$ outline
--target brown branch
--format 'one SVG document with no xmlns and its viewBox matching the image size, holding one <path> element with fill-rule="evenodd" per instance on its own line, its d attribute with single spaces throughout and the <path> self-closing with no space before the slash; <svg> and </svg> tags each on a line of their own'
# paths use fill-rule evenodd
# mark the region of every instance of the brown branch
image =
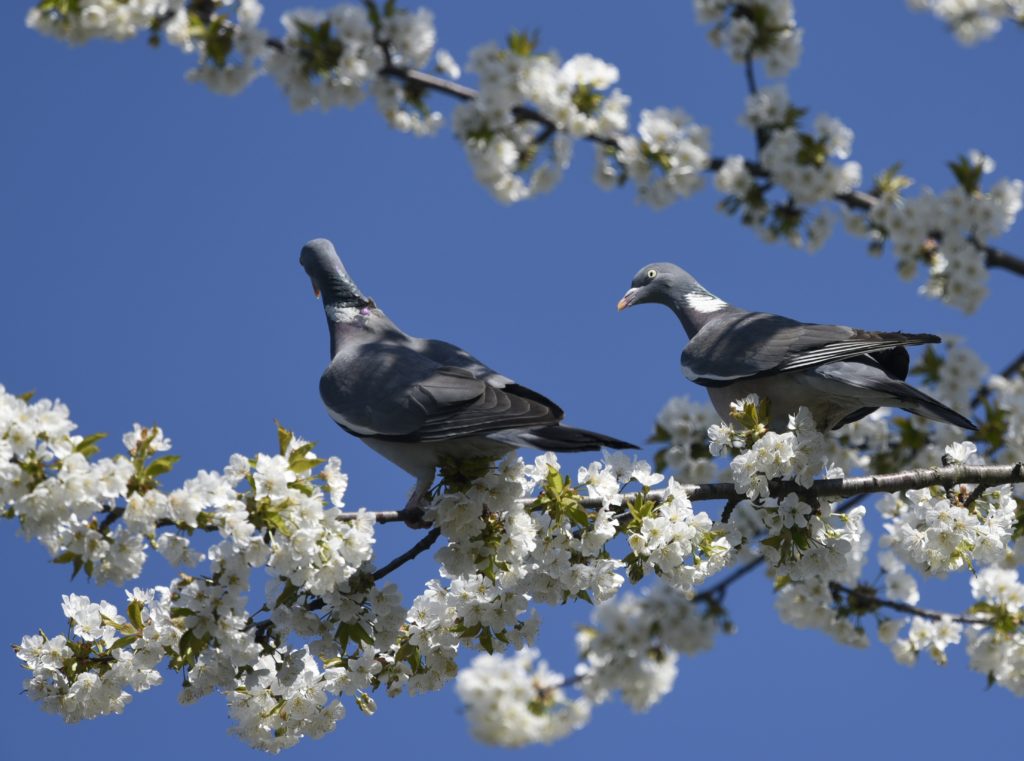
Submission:
<svg viewBox="0 0 1024 761">
<path fill-rule="evenodd" d="M 999 268 L 1008 270 L 1016 274 L 1024 276 L 1024 260 L 1007 252 L 987 244 L 983 244 L 978 241 L 974 241 L 975 246 L 979 248 L 985 255 L 985 263 L 988 268 Z"/>
<path fill-rule="evenodd" d="M 816 479 L 809 488 L 789 481 L 774 481 L 769 484 L 770 497 L 781 498 L 794 492 L 804 499 L 861 497 L 873 493 L 892 493 L 931 486 L 951 487 L 961 484 L 974 484 L 992 487 L 1005 484 L 1024 483 L 1024 462 L 1005 465 L 954 465 L 916 469 L 894 473 L 844 478 Z M 681 486 L 683 491 L 691 501 L 731 500 L 738 493 L 734 484 L 729 482 Z M 404 521 L 408 516 L 402 511 L 379 511 L 369 513 L 379 523 Z M 580 505 L 585 508 L 600 508 L 606 503 L 599 497 L 580 497 Z M 667 494 L 666 490 L 650 490 L 646 497 L 656 503 L 665 501 Z M 344 513 L 342 519 L 354 520 L 359 513 Z M 519 500 L 525 505 L 535 501 L 535 496 Z M 628 500 L 633 494 L 625 493 L 623 497 Z"/>
<path fill-rule="evenodd" d="M 968 483 L 990 486 L 1024 482 L 1024 462 L 1010 465 L 969 466 L 960 464 L 940 467 L 915 469 L 896 473 L 845 478 L 817 479 L 810 487 L 804 488 L 795 483 L 779 481 L 769 484 L 769 490 L 772 497 L 781 498 L 793 492 L 807 498 L 842 497 L 880 492 L 890 493 L 932 486 L 952 487 L 959 484 Z M 731 483 L 713 483 L 682 486 L 691 501 L 699 501 L 729 499 L 737 494 L 735 485 Z M 604 503 L 599 497 L 584 497 L 581 501 L 584 507 L 598 507 Z M 652 490 L 648 496 L 651 500 L 664 501 L 666 494 L 665 490 Z"/>
<path fill-rule="evenodd" d="M 373 580 L 377 581 L 384 577 L 430 548 L 439 537 L 441 533 L 440 527 L 435 527 L 410 549 L 373 573 Z"/>
<path fill-rule="evenodd" d="M 964 615 L 956 615 L 945 612 L 928 609 L 881 597 L 863 587 L 851 588 L 834 581 L 829 583 L 829 587 L 834 597 L 845 595 L 872 609 L 881 608 L 886 608 L 909 614 L 917 617 L 933 621 L 949 620 L 965 624 L 974 624 L 986 626 L 992 626 L 995 621 L 991 618 L 981 618 Z"/>
</svg>

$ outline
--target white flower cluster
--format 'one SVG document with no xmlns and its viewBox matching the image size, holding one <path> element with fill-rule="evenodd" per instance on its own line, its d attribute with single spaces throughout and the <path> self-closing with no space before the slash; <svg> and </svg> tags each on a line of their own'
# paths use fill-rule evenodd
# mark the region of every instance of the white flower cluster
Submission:
<svg viewBox="0 0 1024 761">
<path fill-rule="evenodd" d="M 521 40 L 514 50 L 490 42 L 471 51 L 467 69 L 477 75 L 480 85 L 479 95 L 473 100 L 459 106 L 453 116 L 454 133 L 463 142 L 476 177 L 500 201 L 510 203 L 550 190 L 559 180 L 571 157 L 572 143 L 567 136 L 613 138 L 628 128 L 628 98 L 617 89 L 609 90 L 619 79 L 617 67 L 588 54 L 574 56 L 563 64 L 555 54 L 533 54 L 532 43 Z M 521 119 L 523 109 L 531 110 L 555 126 L 557 132 L 550 140 L 550 159 L 543 161 L 536 160 L 546 128 L 535 121 Z"/>
<path fill-rule="evenodd" d="M 950 493 L 939 487 L 907 491 L 904 495 L 888 495 L 880 501 L 879 507 L 886 521 L 882 545 L 890 547 L 899 558 L 922 573 L 940 576 L 962 568 L 973 568 L 1003 561 L 1013 532 L 1016 506 L 1010 487 L 991 487 L 976 496 L 967 484 Z M 978 462 L 975 445 L 970 441 L 947 446 L 945 451 L 952 462 L 961 463 Z"/>
<path fill-rule="evenodd" d="M 864 632 L 852 620 L 836 612 L 831 583 L 856 584 L 866 562 L 871 538 L 864 525 L 866 507 L 858 506 L 844 513 L 835 512 L 831 503 L 819 499 L 816 510 L 799 500 L 795 494 L 789 494 L 775 508 L 763 506 L 753 509 L 748 502 L 740 503 L 738 527 L 747 535 L 752 525 L 761 536 L 760 551 L 776 578 L 777 591 L 775 606 L 782 620 L 798 628 L 816 628 L 828 634 L 841 643 L 861 647 L 868 643 Z"/>
<path fill-rule="evenodd" d="M 76 13 L 61 14 L 56 7 L 34 7 L 29 10 L 26 19 L 26 26 L 47 35 L 63 39 L 73 44 L 80 44 L 92 39 L 103 38 L 121 41 L 130 38 L 149 29 L 155 18 L 176 13 L 184 7 L 186 0 L 79 0 Z"/>
<path fill-rule="evenodd" d="M 337 721 L 344 717 L 345 709 L 328 691 L 329 682 L 310 652 L 304 649 L 290 652 L 284 660 L 267 654 L 260 656 L 254 665 L 256 674 L 255 683 L 227 693 L 229 714 L 238 723 L 230 730 L 255 748 L 274 753 L 294 745 L 304 737 L 318 738 L 333 730 Z"/>
<path fill-rule="evenodd" d="M 846 473 L 856 470 L 869 470 L 877 455 L 886 455 L 892 450 L 893 436 L 891 410 L 887 408 L 881 408 L 861 419 L 845 425 L 837 431 L 830 431 L 826 438 L 825 459 L 834 467 L 842 469 Z M 927 462 L 935 462 L 933 457 Z"/>
<path fill-rule="evenodd" d="M 208 21 L 197 23 L 198 18 L 186 0 L 82 0 L 65 6 L 51 4 L 30 9 L 25 22 L 28 27 L 75 44 L 97 38 L 124 40 L 142 33 L 154 34 L 161 29 L 168 43 L 188 54 L 199 54 L 199 65 L 186 74 L 190 80 L 203 82 L 214 91 L 223 94 L 237 94 L 262 72 L 262 60 L 268 35 L 257 27 L 264 11 L 260 0 L 215 0 Z"/>
<path fill-rule="evenodd" d="M 31 403 L 7 393 L 0 385 L 0 504 L 19 520 L 21 533 L 42 543 L 56 562 L 74 562 L 78 568 L 85 567 L 95 580 L 122 583 L 139 575 L 146 556 L 143 538 L 121 525 L 111 532 L 101 532 L 99 527 L 116 502 L 128 496 L 130 482 L 136 471 L 132 461 L 122 457 L 89 462 L 84 451 L 91 443 L 72 433 L 76 426 L 69 418 L 66 405 L 44 399 Z M 153 433 L 158 446 L 168 445 L 158 430 Z"/>
<path fill-rule="evenodd" d="M 635 473 L 650 475 L 650 467 L 645 463 L 624 469 L 616 455 L 610 455 L 608 463 L 595 463 L 580 472 L 580 483 L 607 500 L 607 506 L 590 516 L 578 511 L 576 494 L 565 490 L 556 457 L 550 453 L 538 457 L 531 466 L 516 458 L 507 458 L 495 471 L 475 480 L 468 490 L 444 495 L 427 514 L 448 538 L 448 545 L 437 553 L 444 574 L 455 582 L 464 577 L 468 588 L 486 587 L 492 599 L 507 598 L 512 619 L 524 607 L 527 599 L 553 604 L 583 596 L 597 602 L 610 598 L 622 584 L 621 562 L 608 557 L 603 547 L 615 534 L 618 523 L 611 508 L 620 503 L 619 484 L 631 481 Z M 538 485 L 545 485 L 544 509 L 528 509 L 521 500 Z"/>
<path fill-rule="evenodd" d="M 456 684 L 456 692 L 464 704 L 471 731 L 476 738 L 487 743 L 507 747 L 515 747 L 538 742 L 550 743 L 585 725 L 590 717 L 590 702 L 584 699 L 569 699 L 563 689 L 565 680 L 562 675 L 551 671 L 536 650 L 527 648 L 509 657 L 485 654 L 477 656 L 468 667 L 460 672 Z"/>
<path fill-rule="evenodd" d="M 69 723 L 104 715 L 121 713 L 131 697 L 126 688 L 141 692 L 161 683 L 162 678 L 156 667 L 166 657 L 165 649 L 177 647 L 183 631 L 170 612 L 172 600 L 169 588 L 159 587 L 149 590 L 135 589 L 127 594 L 130 613 L 128 619 L 120 615 L 114 606 L 106 602 L 94 603 L 87 597 L 73 594 L 63 596 L 63 611 L 69 622 L 75 640 L 59 635 L 49 639 L 43 634 L 25 636 L 15 651 L 32 675 L 25 681 L 25 691 L 47 711 L 60 715 Z"/>
<path fill-rule="evenodd" d="M 659 467 L 670 470 L 679 483 L 705 483 L 719 480 L 720 470 L 707 448 L 707 429 L 721 420 L 710 404 L 695 402 L 687 397 L 673 397 L 668 400 L 657 415 L 654 441 L 666 442 L 665 448 L 659 451 L 657 458 Z"/>
<path fill-rule="evenodd" d="M 791 480 L 807 488 L 825 467 L 825 438 L 816 428 L 810 412 L 802 406 L 796 414 L 789 416 L 788 431 L 782 434 L 771 431 L 763 431 L 749 448 L 735 456 L 730 463 L 731 474 L 738 493 L 745 494 L 750 500 L 764 500 L 770 496 L 769 485 L 773 479 Z M 709 430 L 712 453 L 719 454 L 734 446 L 740 435 L 731 424 L 713 425 Z M 732 410 L 738 417 L 745 410 L 758 408 L 760 401 L 755 394 L 732 402 Z"/>
<path fill-rule="evenodd" d="M 535 649 L 526 649 L 507 657 L 489 654 L 478 656 L 458 674 L 456 690 L 466 709 L 473 735 L 484 742 L 509 747 L 540 742 L 551 743 L 588 723 L 593 706 L 608 701 L 616 692 L 636 712 L 646 711 L 672 690 L 676 677 L 679 653 L 691 654 L 712 648 L 717 623 L 683 595 L 664 585 L 657 585 L 641 595 L 626 593 L 597 606 L 591 618 L 591 625 L 581 629 L 576 638 L 581 660 L 572 679 L 551 671 Z M 576 686 L 583 695 L 573 698 L 566 693 L 568 686 Z"/>
<path fill-rule="evenodd" d="M 758 551 L 777 580 L 776 606 L 783 620 L 799 628 L 819 628 L 845 644 L 865 645 L 864 632 L 835 610 L 830 582 L 855 583 L 866 561 L 870 537 L 864 526 L 865 507 L 859 506 L 844 513 L 834 511 L 831 501 L 818 498 L 813 505 L 802 501 L 798 493 L 790 493 L 780 500 L 770 496 L 770 483 L 780 478 L 808 488 L 824 469 L 826 477 L 842 477 L 843 471 L 833 465 L 826 470 L 829 442 L 816 428 L 808 409 L 802 407 L 789 418 L 787 433 L 766 431 L 761 421 L 766 410 L 755 394 L 733 402 L 731 414 L 741 427 L 726 423 L 709 428 L 712 453 L 740 450 L 731 463 L 732 478 L 738 492 L 748 497 L 736 504 L 728 523 L 728 540 L 734 548 Z"/>
<path fill-rule="evenodd" d="M 46 543 L 57 561 L 77 564 L 93 578 L 123 580 L 139 574 L 148 544 L 178 565 L 206 564 L 202 573 L 181 573 L 166 587 L 131 591 L 125 611 L 72 594 L 64 599 L 70 634 L 26 636 L 15 650 L 29 670 L 27 693 L 70 722 L 123 710 L 132 694 L 160 683 L 160 663 L 184 674 L 183 703 L 217 692 L 225 696 L 236 734 L 255 748 L 274 752 L 333 730 L 349 699 L 366 714 L 377 709 L 370 693 L 381 688 L 391 696 L 436 690 L 456 677 L 462 648 L 487 652 L 459 677 L 458 688 L 478 738 L 504 745 L 553 740 L 586 723 L 592 707 L 618 692 L 633 709 L 646 710 L 673 687 L 679 653 L 707 649 L 725 617 L 715 588 L 696 594 L 694 588 L 742 554 L 764 556 L 779 588 L 776 604 L 786 622 L 822 629 L 844 643 L 864 644 L 864 631 L 840 598 L 858 585 L 870 540 L 860 507 L 841 514 L 827 500 L 772 499 L 768 482 L 783 478 L 807 486 L 829 461 L 830 446 L 804 408 L 790 418 L 786 434 L 766 431 L 767 407 L 753 396 L 734 403 L 735 424 L 709 426 L 713 454 L 737 450 L 730 472 L 741 500 L 721 524 L 694 510 L 685 488 L 671 478 L 661 492 L 651 490 L 665 479 L 648 464 L 618 452 L 579 470 L 575 488 L 549 452 L 528 464 L 514 456 L 478 473 L 451 475 L 425 514 L 445 540 L 437 555 L 441 571 L 406 608 L 395 585 L 380 586 L 373 567 L 374 515 L 343 511 L 347 480 L 337 459 L 319 460 L 310 443 L 279 429 L 280 453 L 232 457 L 223 473 L 202 471 L 167 493 L 156 480 L 174 464 L 169 441 L 159 428 L 136 426 L 122 438 L 128 456 L 94 460 L 96 437 L 77 436 L 63 404 L 15 398 L 0 388 L 0 497 L 5 516 L 18 518 L 23 532 Z M 978 495 L 966 485 L 952 492 L 912 491 L 887 511 L 890 553 L 881 558 L 888 598 L 916 605 L 918 588 L 904 565 L 939 574 L 959 566 L 1010 563 L 1015 504 L 1009 487 L 991 487 Z M 996 623 L 972 626 L 967 635 L 974 666 L 1015 691 L 1024 683 L 1020 609 L 1024 588 L 1004 571 L 984 570 L 972 585 L 979 602 L 971 614 Z M 562 604 L 576 598 L 597 604 L 590 626 L 579 633 L 580 664 L 569 681 L 550 671 L 530 649 L 539 629 L 535 603 Z M 961 635 L 956 622 L 915 616 L 904 639 L 898 635 L 905 622 L 881 622 L 879 632 L 903 663 L 926 651 L 938 659 Z M 710 414 L 697 405 L 677 401 L 659 417 L 659 431 L 709 464 L 695 430 Z M 641 595 L 618 595 L 625 570 L 635 582 L 652 571 L 665 581 Z M 254 570 L 266 568 L 270 578 L 255 612 L 248 606 Z M 974 444 L 947 445 L 946 456 L 957 462 L 974 461 Z M 857 435 L 881 450 L 884 442 L 872 423 Z M 997 404 L 1011 403 L 1011 382 L 992 389 Z M 198 531 L 215 540 L 203 553 L 189 539 Z M 947 383 L 951 394 L 971 374 L 961 367 Z M 506 660 L 494 654 L 507 650 L 524 651 Z"/>
<path fill-rule="evenodd" d="M 792 0 L 693 0 L 698 22 L 715 24 L 710 33 L 712 43 L 724 49 L 733 61 L 742 64 L 748 57 L 763 60 L 769 76 L 783 76 L 798 65 L 802 50 L 803 29 L 796 25 Z"/>
<path fill-rule="evenodd" d="M 938 371 L 938 378 L 933 389 L 934 394 L 939 400 L 956 409 L 969 409 L 973 406 L 972 399 L 982 384 L 988 369 L 976 352 L 970 349 L 962 339 L 954 336 L 942 336 L 945 349 L 943 359 Z"/>
<path fill-rule="evenodd" d="M 797 204 L 810 204 L 848 193 L 861 184 L 861 168 L 858 162 L 844 160 L 849 158 L 854 132 L 833 117 L 822 114 L 815 118 L 812 134 L 801 133 L 794 126 L 773 130 L 760 153 L 761 164 L 771 175 L 772 179 L 788 192 Z M 842 163 L 829 163 L 829 158 L 841 159 Z"/>
<path fill-rule="evenodd" d="M 920 652 L 927 652 L 938 664 L 945 664 L 947 659 L 946 652 L 949 646 L 960 642 L 963 630 L 962 624 L 947 616 L 936 618 L 915 616 L 909 619 L 896 619 L 880 618 L 878 624 L 879 640 L 889 646 L 896 661 L 904 665 L 914 665 Z M 920 598 L 916 579 L 906 570 L 906 566 L 891 552 L 882 552 L 878 560 L 885 576 L 885 599 L 916 606 Z M 909 622 L 910 626 L 906 637 L 899 637 L 901 630 Z"/>
<path fill-rule="evenodd" d="M 923 294 L 942 300 L 969 313 L 975 310 L 987 294 L 988 273 L 983 247 L 989 239 L 1007 232 L 1014 223 L 1022 205 L 1024 181 L 1003 179 L 996 182 L 988 192 L 982 192 L 979 183 L 959 184 L 940 194 L 927 189 L 915 198 L 905 198 L 897 192 L 884 193 L 868 215 L 871 224 L 891 240 L 901 276 L 907 279 L 915 276 L 919 262 L 927 262 L 928 280 L 920 289 Z M 972 150 L 964 159 L 964 166 L 978 171 L 978 177 L 993 172 L 995 165 L 991 158 Z M 871 235 L 871 228 L 855 225 L 852 230 Z"/>
<path fill-rule="evenodd" d="M 703 187 L 703 173 L 710 164 L 710 129 L 697 124 L 681 109 L 660 108 L 642 110 L 636 136 L 621 136 L 617 142 L 617 149 L 613 153 L 598 147 L 596 177 L 599 184 L 607 188 L 614 187 L 619 180 L 614 160 L 636 184 L 639 200 L 655 208 L 664 208 L 679 198 L 686 198 Z"/>
<path fill-rule="evenodd" d="M 258 26 L 264 12 L 260 0 L 216 0 L 198 9 L 186 0 L 84 0 L 79 4 L 56 5 L 43 3 L 28 13 L 28 26 L 75 42 L 97 37 L 122 39 L 148 30 L 154 40 L 162 34 L 171 45 L 200 58 L 187 76 L 225 94 L 236 94 L 262 73 L 270 73 L 296 110 L 359 105 L 369 92 L 392 128 L 417 135 L 435 135 L 443 121 L 441 113 L 428 107 L 424 96 L 431 90 L 416 79 L 433 58 L 436 70 L 455 79 L 462 71 L 449 52 L 434 49 L 438 38 L 430 10 L 406 11 L 395 7 L 344 3 L 329 9 L 298 9 L 282 14 L 283 38 L 272 39 Z M 500 202 L 513 203 L 553 189 L 571 161 L 574 139 L 591 139 L 598 145 L 596 180 L 603 187 L 615 187 L 631 177 L 637 184 L 639 199 L 659 209 L 698 190 L 710 159 L 709 132 L 679 109 L 658 108 L 641 112 L 637 135 L 628 135 L 630 98 L 615 86 L 620 74 L 614 65 L 588 54 L 575 55 L 563 63 L 555 53 L 535 53 L 536 40 L 513 33 L 506 48 L 491 42 L 471 50 L 467 69 L 479 78 L 479 90 L 453 111 L 453 131 L 465 148 L 476 177 Z M 789 25 L 792 13 L 783 2 L 738 4 L 763 7 L 771 45 L 758 51 L 772 60 L 799 40 L 799 29 L 775 29 L 773 20 Z"/>
<path fill-rule="evenodd" d="M 717 626 L 714 618 L 704 615 L 699 606 L 668 586 L 658 584 L 641 595 L 625 593 L 597 607 L 592 615 L 591 626 L 580 629 L 576 641 L 582 659 L 575 672 L 582 691 L 595 703 L 603 703 L 616 691 L 635 712 L 646 711 L 672 689 L 676 678 L 678 653 L 693 654 L 711 648 Z"/>
<path fill-rule="evenodd" d="M 371 85 L 381 111 L 393 126 L 402 131 L 430 135 L 441 125 L 441 115 L 436 112 L 420 113 L 416 104 L 409 104 L 404 87 L 377 75 L 386 63 L 384 52 L 376 37 L 387 41 L 393 62 L 414 66 L 425 65 L 437 41 L 432 12 L 422 8 L 410 13 L 398 12 L 382 20 L 380 31 L 376 29 L 365 6 L 345 3 L 328 10 L 301 9 L 283 13 L 282 22 L 286 31 L 282 48 L 274 50 L 267 55 L 267 69 L 287 95 L 293 109 L 300 111 L 315 105 L 325 110 L 339 106 L 353 107 L 361 103 Z"/>
<path fill-rule="evenodd" d="M 728 565 L 732 559 L 731 546 L 723 526 L 715 524 L 706 512 L 695 513 L 684 489 L 674 479 L 670 479 L 660 503 L 649 512 L 639 513 L 631 506 L 635 518 L 627 527 L 628 541 L 633 555 L 644 570 L 654 571 L 668 584 L 683 594 L 692 594 L 694 588 Z"/>
<path fill-rule="evenodd" d="M 1009 377 L 994 375 L 987 382 L 987 386 L 997 410 L 1004 416 L 1006 427 L 1003 437 L 1004 447 L 998 454 L 1002 462 L 1015 462 L 1024 461 L 1024 375 L 1019 374 Z"/>
<path fill-rule="evenodd" d="M 982 615 L 995 615 L 1002 619 L 1002 626 L 988 627 L 972 626 L 968 628 L 968 641 L 967 650 L 972 668 L 988 676 L 993 682 L 1010 690 L 1017 696 L 1024 696 L 1024 632 L 1021 627 L 1024 622 L 1024 584 L 1021 585 L 1017 569 L 985 568 L 970 580 L 972 595 L 979 603 L 974 607 Z"/>
<path fill-rule="evenodd" d="M 931 12 L 952 30 L 959 42 L 968 46 L 990 38 L 1000 31 L 1004 19 L 1021 23 L 1024 19 L 1024 0 L 908 0 L 908 5 L 914 10 Z"/>
<path fill-rule="evenodd" d="M 804 112 L 791 104 L 786 86 L 780 83 L 759 90 L 746 98 L 745 111 L 739 122 L 755 131 L 760 149 L 760 166 L 766 177 L 757 181 L 743 156 L 726 156 L 718 167 L 715 177 L 715 187 L 727 196 L 721 207 L 730 214 L 742 209 L 742 223 L 752 226 L 764 240 L 770 242 L 783 237 L 795 246 L 812 252 L 821 248 L 830 236 L 834 221 L 832 213 L 824 209 L 811 217 L 803 207 L 849 193 L 861 183 L 861 168 L 858 162 L 848 161 L 852 149 L 853 131 L 836 118 L 823 114 L 817 116 L 809 133 L 800 129 L 798 123 Z M 770 202 L 766 195 L 773 185 L 783 188 L 788 196 L 784 202 Z"/>
</svg>

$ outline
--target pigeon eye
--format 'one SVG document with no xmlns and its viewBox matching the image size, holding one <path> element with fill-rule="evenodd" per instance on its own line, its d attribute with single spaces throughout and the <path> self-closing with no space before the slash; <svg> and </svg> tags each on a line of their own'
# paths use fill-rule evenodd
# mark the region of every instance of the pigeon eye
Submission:
<svg viewBox="0 0 1024 761">
<path fill-rule="evenodd" d="M 648 279 L 653 279 L 655 278 L 657 274 L 656 270 L 652 269 L 647 272 L 647 275 Z"/>
</svg>

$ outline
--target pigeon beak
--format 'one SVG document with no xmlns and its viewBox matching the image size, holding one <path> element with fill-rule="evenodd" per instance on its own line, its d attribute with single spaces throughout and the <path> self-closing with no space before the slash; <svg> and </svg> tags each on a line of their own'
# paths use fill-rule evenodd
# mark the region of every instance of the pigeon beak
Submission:
<svg viewBox="0 0 1024 761">
<path fill-rule="evenodd" d="M 617 305 L 617 310 L 622 311 L 633 304 L 638 294 L 639 288 L 630 288 L 619 301 Z"/>
</svg>

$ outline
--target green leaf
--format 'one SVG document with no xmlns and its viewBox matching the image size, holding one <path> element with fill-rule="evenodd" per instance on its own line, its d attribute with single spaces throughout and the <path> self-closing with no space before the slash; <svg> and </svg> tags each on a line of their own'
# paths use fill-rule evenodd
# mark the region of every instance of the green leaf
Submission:
<svg viewBox="0 0 1024 761">
<path fill-rule="evenodd" d="M 507 46 L 510 51 L 515 54 L 524 57 L 528 57 L 532 55 L 536 49 L 539 43 L 539 29 L 532 32 L 525 32 L 517 30 L 513 30 L 507 37 Z"/>
<path fill-rule="evenodd" d="M 898 162 L 890 166 L 877 176 L 872 194 L 877 195 L 896 194 L 914 184 L 912 179 L 899 173 L 902 164 Z"/>
<path fill-rule="evenodd" d="M 175 463 L 182 459 L 177 455 L 164 455 L 150 461 L 144 472 L 146 476 L 153 478 L 167 473 L 171 471 Z"/>
<path fill-rule="evenodd" d="M 958 160 L 947 164 L 953 173 L 957 181 L 969 195 L 973 195 L 979 192 L 981 180 L 984 171 L 982 162 L 975 164 L 967 156 L 960 156 Z"/>
<path fill-rule="evenodd" d="M 115 640 L 110 647 L 110 650 L 120 649 L 133 643 L 138 639 L 138 635 L 126 635 Z"/>
<path fill-rule="evenodd" d="M 277 433 L 279 446 L 279 453 L 283 456 L 285 455 L 294 436 L 292 432 L 284 428 L 279 421 L 275 420 L 275 424 L 277 429 Z"/>
<path fill-rule="evenodd" d="M 381 23 L 381 18 L 380 13 L 374 0 L 364 0 L 364 4 L 366 8 L 368 16 L 375 30 L 379 30 Z"/>
<path fill-rule="evenodd" d="M 76 446 L 74 451 L 82 454 L 87 457 L 99 452 L 100 448 L 95 444 L 99 441 L 107 437 L 107 433 L 95 433 L 85 437 Z"/>
<path fill-rule="evenodd" d="M 274 603 L 274 607 L 292 607 L 297 602 L 299 593 L 299 588 L 290 581 L 287 581 L 284 588 Z"/>
<path fill-rule="evenodd" d="M 494 650 L 494 645 L 490 629 L 484 626 L 480 634 L 479 641 L 484 650 L 489 654 L 493 654 Z"/>
<path fill-rule="evenodd" d="M 144 624 L 142 618 L 143 603 L 139 600 L 134 600 L 128 605 L 127 612 L 128 619 L 138 632 L 144 630 Z"/>
<path fill-rule="evenodd" d="M 921 377 L 926 383 L 939 383 L 941 371 L 945 359 L 930 345 L 922 352 L 920 362 L 910 369 L 910 374 Z"/>
</svg>

